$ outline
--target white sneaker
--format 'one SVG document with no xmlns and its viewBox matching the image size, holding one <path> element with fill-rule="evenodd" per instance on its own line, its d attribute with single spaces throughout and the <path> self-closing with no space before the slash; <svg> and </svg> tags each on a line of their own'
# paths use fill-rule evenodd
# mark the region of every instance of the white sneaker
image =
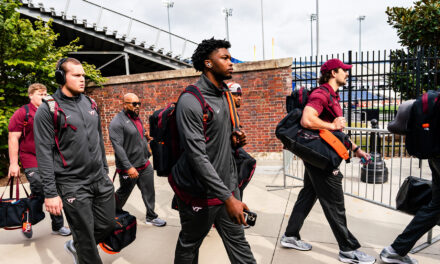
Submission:
<svg viewBox="0 0 440 264">
<path fill-rule="evenodd" d="M 64 247 L 67 252 L 73 257 L 73 262 L 74 264 L 78 264 L 78 258 L 76 250 L 74 246 L 73 240 L 68 240 L 70 241 L 65 242 Z"/>
<path fill-rule="evenodd" d="M 52 230 L 52 234 L 56 235 L 67 236 L 71 235 L 71 230 L 67 227 L 63 227 L 65 226 L 61 227 L 59 230 L 53 231 Z"/>
<path fill-rule="evenodd" d="M 374 257 L 367 254 L 361 251 L 357 250 L 353 250 L 353 251 L 346 252 L 340 251 L 339 254 L 339 260 L 342 262 L 347 263 L 366 264 L 371 264 L 375 263 L 376 259 Z"/>
<path fill-rule="evenodd" d="M 147 224 L 153 225 L 158 227 L 162 227 L 166 225 L 166 221 L 161 219 L 158 217 L 154 219 L 148 219 L 147 217 L 146 221 L 146 225 Z"/>
<path fill-rule="evenodd" d="M 292 237 L 288 237 L 284 235 L 283 235 L 281 239 L 281 244 L 282 246 L 287 248 L 291 248 L 303 251 L 308 251 L 312 249 L 312 245 L 301 240 L 293 236 Z"/>
</svg>

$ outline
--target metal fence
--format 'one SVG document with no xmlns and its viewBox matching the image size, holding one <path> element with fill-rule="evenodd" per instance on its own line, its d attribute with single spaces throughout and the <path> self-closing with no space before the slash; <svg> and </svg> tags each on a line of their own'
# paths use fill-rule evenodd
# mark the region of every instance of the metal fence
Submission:
<svg viewBox="0 0 440 264">
<path fill-rule="evenodd" d="M 342 105 L 349 127 L 368 127 L 367 120 L 378 119 L 380 128 L 386 128 L 387 123 L 393 119 L 401 101 L 415 98 L 424 91 L 440 89 L 440 50 L 436 47 L 428 47 L 415 50 L 371 51 L 361 53 L 349 51 L 342 54 L 335 54 L 317 57 L 307 57 L 294 59 L 292 70 L 293 89 L 304 87 L 311 88 L 316 87 L 319 76 L 319 70 L 322 64 L 329 59 L 338 58 L 344 62 L 353 65 L 346 86 L 339 90 Z"/>
<path fill-rule="evenodd" d="M 396 211 L 396 196 L 401 185 L 408 176 L 414 176 L 430 180 L 433 178 L 427 162 L 425 161 L 409 157 L 404 149 L 399 147 L 402 143 L 402 137 L 390 133 L 386 130 L 366 128 L 353 128 L 347 127 L 344 132 L 352 134 L 351 140 L 359 144 L 363 141 L 363 149 L 370 153 L 376 159 L 369 166 L 363 166 L 358 158 L 352 158 L 350 164 L 343 161 L 340 167 L 341 172 L 344 176 L 343 181 L 343 189 L 345 194 L 365 201 L 391 209 Z M 288 188 L 286 178 L 292 178 L 303 181 L 304 177 L 304 165 L 302 160 L 287 150 L 283 150 L 284 176 L 284 185 L 277 187 Z M 440 236 L 432 238 L 432 229 L 429 234 L 427 242 L 413 249 L 412 253 L 415 253 L 440 240 Z M 387 140 L 391 142 L 388 146 L 395 145 L 395 148 L 389 148 L 389 157 L 385 157 L 381 154 L 386 153 Z"/>
</svg>

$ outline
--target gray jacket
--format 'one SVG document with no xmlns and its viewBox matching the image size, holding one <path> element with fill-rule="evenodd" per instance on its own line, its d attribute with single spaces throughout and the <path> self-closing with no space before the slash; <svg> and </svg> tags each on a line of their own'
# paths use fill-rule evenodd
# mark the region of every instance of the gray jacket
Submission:
<svg viewBox="0 0 440 264">
<path fill-rule="evenodd" d="M 206 101 L 213 110 L 212 116 L 208 122 L 207 127 L 206 136 L 210 139 L 206 142 L 204 133 L 202 108 L 194 95 L 188 93 L 181 96 L 177 104 L 176 113 L 176 118 L 177 126 L 180 138 L 180 145 L 184 148 L 184 152 L 172 170 L 173 179 L 179 188 L 195 197 L 216 198 L 225 201 L 238 186 L 237 173 L 236 165 L 232 153 L 231 139 L 232 127 L 228 104 L 224 92 L 227 88 L 226 84 L 223 84 L 223 90 L 218 89 L 203 73 L 195 85 L 199 88 Z"/>
<path fill-rule="evenodd" d="M 116 165 L 117 169 L 127 170 L 133 167 L 137 168 L 146 164 L 149 155 L 148 146 L 145 137 L 142 138 L 135 124 L 127 115 L 124 111 L 120 111 L 111 121 L 109 128 L 110 139 L 114 148 Z M 145 133 L 144 128 L 142 133 Z"/>
<path fill-rule="evenodd" d="M 103 176 L 107 177 L 108 173 L 108 168 L 103 141 L 100 120 L 98 113 L 92 109 L 91 101 L 82 94 L 75 97 L 66 97 L 59 88 L 52 96 L 58 103 L 60 108 L 64 111 L 65 115 L 59 112 L 59 148 L 68 166 L 64 167 L 62 160 L 55 141 L 53 114 L 46 103 L 41 104 L 36 113 L 34 124 L 34 133 L 38 166 L 43 183 L 44 193 L 47 198 L 58 196 L 56 187 L 56 183 L 69 184 L 88 184 L 98 180 Z M 68 126 L 63 128 L 66 122 L 76 128 L 75 130 Z"/>
</svg>

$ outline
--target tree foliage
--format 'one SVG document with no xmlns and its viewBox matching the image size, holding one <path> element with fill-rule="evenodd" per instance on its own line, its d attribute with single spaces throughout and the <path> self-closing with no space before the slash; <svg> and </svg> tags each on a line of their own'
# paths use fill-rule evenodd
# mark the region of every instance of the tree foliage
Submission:
<svg viewBox="0 0 440 264">
<path fill-rule="evenodd" d="M 401 93 L 404 99 L 415 98 L 417 94 L 430 89 L 440 89 L 440 64 L 439 60 L 440 52 L 440 0 L 421 0 L 414 2 L 414 6 L 409 8 L 397 7 L 388 7 L 386 13 L 388 16 L 388 23 L 397 30 L 399 41 L 407 50 L 396 50 L 391 53 L 391 59 L 396 62 L 392 65 L 393 72 L 391 79 L 394 91 Z"/>
<path fill-rule="evenodd" d="M 9 120 L 12 115 L 20 106 L 29 102 L 27 94 L 27 89 L 30 84 L 37 82 L 45 84 L 48 88 L 49 93 L 54 92 L 57 87 L 54 76 L 57 61 L 61 58 L 67 57 L 69 52 L 73 52 L 83 48 L 77 44 L 78 40 L 73 41 L 66 46 L 58 47 L 54 45 L 59 35 L 52 30 L 52 21 L 45 22 L 40 20 L 33 23 L 27 19 L 20 18 L 20 14 L 17 10 L 21 4 L 18 0 L 2 0 L 0 3 L 0 159 L 4 162 L 7 158 L 7 144 L 8 126 Z M 95 66 L 84 63 L 83 64 L 88 80 L 100 84 L 105 81 L 99 70 L 96 70 Z M 0 164 L 0 175 L 5 172 L 5 164 Z"/>
</svg>

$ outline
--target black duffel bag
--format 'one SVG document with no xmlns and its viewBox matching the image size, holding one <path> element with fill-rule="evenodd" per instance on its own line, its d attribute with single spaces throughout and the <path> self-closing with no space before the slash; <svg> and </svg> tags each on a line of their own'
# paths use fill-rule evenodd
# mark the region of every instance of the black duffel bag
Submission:
<svg viewBox="0 0 440 264">
<path fill-rule="evenodd" d="M 25 188 L 21 182 L 21 186 L 22 185 L 27 197 L 25 198 L 20 198 L 19 191 L 19 178 L 17 179 L 16 184 L 15 199 L 13 196 L 14 177 L 11 177 L 6 185 L 5 189 L 0 197 L 0 228 L 11 229 L 17 229 L 22 227 L 24 221 L 29 221 L 33 226 L 45 218 L 45 215 L 43 211 L 43 205 L 44 201 L 43 197 L 37 196 L 30 196 Z M 4 193 L 8 186 L 10 190 L 10 199 L 3 199 Z M 25 219 L 24 215 L 29 211 L 29 218 Z"/>
<path fill-rule="evenodd" d="M 420 208 L 425 205 L 429 204 L 432 198 L 432 183 L 430 180 L 424 179 L 417 177 L 412 176 L 408 176 L 400 187 L 396 197 L 396 206 L 397 210 L 413 215 L 415 215 Z"/>
<path fill-rule="evenodd" d="M 284 118 L 277 124 L 276 133 L 277 138 L 281 140 L 284 146 L 284 148 L 290 151 L 306 162 L 314 166 L 326 171 L 332 172 L 337 169 L 342 161 L 342 159 L 330 145 L 321 138 L 318 131 L 305 129 L 306 128 L 301 127 L 300 122 L 302 115 L 302 109 L 295 108 Z M 345 146 L 347 150 L 351 150 L 351 143 L 348 136 L 344 133 L 339 131 L 332 131 L 333 135 L 337 137 Z"/>
<path fill-rule="evenodd" d="M 99 244 L 103 251 L 109 254 L 115 254 L 120 252 L 124 248 L 133 242 L 136 238 L 137 226 L 136 217 L 132 215 L 125 211 L 121 210 L 116 212 L 115 221 L 115 227 L 113 231 L 104 241 Z"/>
</svg>

